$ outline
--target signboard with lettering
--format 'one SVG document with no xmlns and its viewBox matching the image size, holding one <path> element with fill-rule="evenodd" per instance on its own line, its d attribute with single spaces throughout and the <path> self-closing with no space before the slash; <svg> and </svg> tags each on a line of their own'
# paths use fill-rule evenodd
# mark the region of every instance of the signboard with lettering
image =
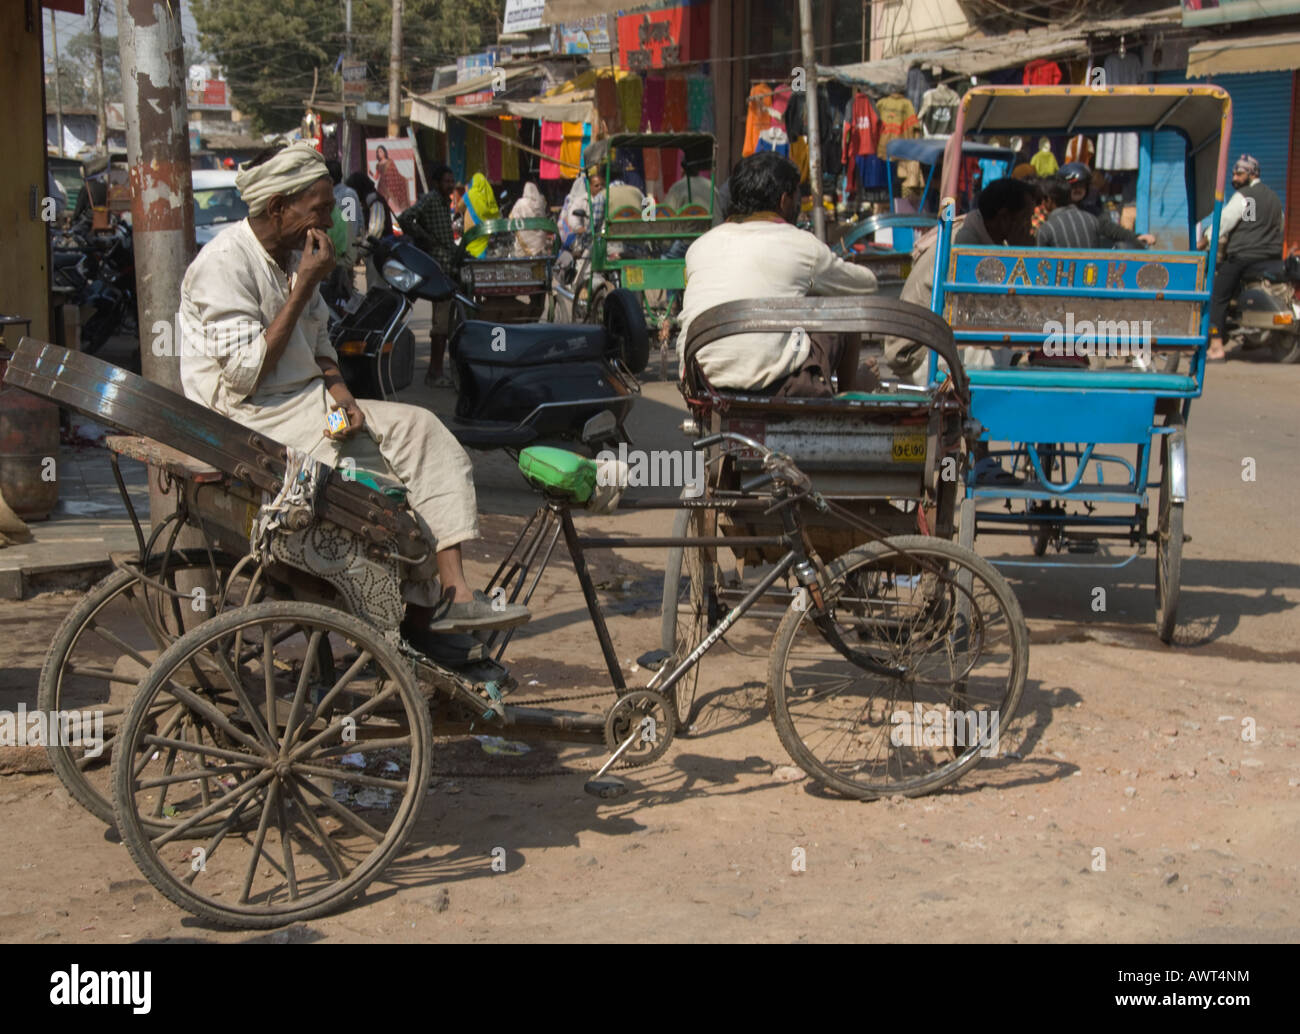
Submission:
<svg viewBox="0 0 1300 1034">
<path fill-rule="evenodd" d="M 367 67 L 365 62 L 345 60 L 342 65 L 343 93 L 344 103 L 365 101 L 367 82 Z"/>
<path fill-rule="evenodd" d="M 521 33 L 541 28 L 545 7 L 545 0 L 507 0 L 503 20 L 502 34 Z"/>
<path fill-rule="evenodd" d="M 456 82 L 458 83 L 487 75 L 495 65 L 496 54 L 490 52 L 485 53 L 457 57 L 457 69 Z"/>
<path fill-rule="evenodd" d="M 612 48 L 609 16 L 599 15 L 560 25 L 552 26 L 552 52 L 565 55 L 577 54 L 608 53 Z"/>
<path fill-rule="evenodd" d="M 705 2 L 621 16 L 618 20 L 618 40 L 621 65 L 632 70 L 642 70 L 707 60 L 709 47 L 709 6 Z"/>
</svg>

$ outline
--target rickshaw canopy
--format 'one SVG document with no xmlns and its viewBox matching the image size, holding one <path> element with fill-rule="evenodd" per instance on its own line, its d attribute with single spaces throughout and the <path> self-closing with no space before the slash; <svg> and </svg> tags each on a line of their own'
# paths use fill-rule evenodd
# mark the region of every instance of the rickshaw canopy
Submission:
<svg viewBox="0 0 1300 1034">
<path fill-rule="evenodd" d="M 1222 196 L 1227 144 L 1231 123 L 1231 102 L 1227 91 L 1215 85 L 1136 85 L 1095 88 L 1084 85 L 1060 86 L 975 86 L 962 97 L 957 129 L 962 135 L 1031 134 L 1073 135 L 1079 133 L 1174 130 L 1184 136 L 1187 156 L 1192 164 L 1194 191 L 1190 199 L 1197 221 L 1212 213 L 1217 198 Z M 954 194 L 957 169 L 945 169 L 944 196 Z"/>
<path fill-rule="evenodd" d="M 900 138 L 890 141 L 886 148 L 889 160 L 913 160 L 928 166 L 940 164 L 950 139 L 948 135 L 926 138 Z M 962 146 L 962 156 L 1013 162 L 1017 153 L 1009 148 L 967 141 Z"/>
</svg>

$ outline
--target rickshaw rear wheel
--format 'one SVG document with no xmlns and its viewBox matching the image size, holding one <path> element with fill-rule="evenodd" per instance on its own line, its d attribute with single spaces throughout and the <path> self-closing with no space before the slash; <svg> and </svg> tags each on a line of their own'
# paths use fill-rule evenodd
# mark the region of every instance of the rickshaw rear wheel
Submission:
<svg viewBox="0 0 1300 1034">
<path fill-rule="evenodd" d="M 125 719 L 113 770 L 114 806 L 121 837 L 143 875 L 171 901 L 208 922 L 262 930 L 328 914 L 360 894 L 402 849 L 425 799 L 432 764 L 429 705 L 416 686 L 411 662 L 375 628 L 347 613 L 318 604 L 293 601 L 262 603 L 226 612 L 180 638 L 159 657 L 139 687 Z M 150 711 L 167 703 L 207 719 L 224 733 L 227 744 L 177 744 L 153 735 Z M 151 831 L 143 815 L 170 796 L 174 825 L 163 832 Z M 213 709 L 214 692 L 237 700 L 236 710 Z M 204 675 L 197 683 L 180 676 L 188 670 Z M 212 832 L 196 836 L 200 821 Z"/>
<path fill-rule="evenodd" d="M 53 770 L 73 799 L 110 827 L 115 822 L 108 765 L 111 760 L 127 704 L 114 702 L 114 686 L 119 695 L 127 695 L 159 653 L 175 640 L 178 622 L 213 617 L 223 601 L 193 597 L 184 602 L 144 583 L 133 571 L 118 568 L 94 585 L 66 617 L 56 631 L 39 676 L 37 706 L 45 714 L 76 711 L 80 716 L 101 712 L 103 740 L 98 758 L 87 757 L 82 747 L 50 743 L 45 747 Z M 151 556 L 141 570 L 144 575 L 179 592 L 183 586 L 176 576 L 215 573 L 223 588 L 238 560 L 229 554 L 198 549 L 183 549 Z M 96 663 L 106 651 L 117 656 L 111 664 Z M 225 602 L 237 606 L 245 602 L 242 597 Z M 83 699 L 103 693 L 104 701 Z"/>
<path fill-rule="evenodd" d="M 1156 535 L 1156 627 L 1159 638 L 1166 643 L 1172 642 L 1177 623 L 1177 609 L 1180 591 L 1182 549 L 1184 538 L 1184 503 L 1172 501 L 1172 476 L 1168 452 L 1169 435 L 1160 435 L 1160 452 L 1162 469 Z"/>
<path fill-rule="evenodd" d="M 671 655 L 664 665 L 670 671 L 697 647 L 711 627 L 711 613 L 716 612 L 715 580 L 717 576 L 716 551 L 709 547 L 678 546 L 670 548 L 666 557 L 661 618 L 661 647 Z M 672 533 L 673 538 L 716 536 L 718 520 L 716 510 L 699 508 L 676 511 Z M 671 695 L 676 713 L 678 733 L 685 734 L 689 727 L 697 689 L 700 665 L 697 661 L 673 687 Z M 686 575 L 689 584 L 681 586 L 681 575 Z"/>
<path fill-rule="evenodd" d="M 779 738 L 796 764 L 822 785 L 855 799 L 928 794 L 956 780 L 988 753 L 999 753 L 998 738 L 1014 719 L 1027 675 L 1029 639 L 1021 608 L 1007 581 L 986 561 L 957 544 L 931 537 L 900 536 L 865 544 L 835 559 L 827 569 L 829 615 L 823 630 L 813 608 L 790 606 L 778 630 L 769 659 L 768 703 Z M 899 673 L 877 674 L 862 664 L 867 657 Z M 941 735 L 936 743 L 930 736 L 937 724 Z"/>
</svg>

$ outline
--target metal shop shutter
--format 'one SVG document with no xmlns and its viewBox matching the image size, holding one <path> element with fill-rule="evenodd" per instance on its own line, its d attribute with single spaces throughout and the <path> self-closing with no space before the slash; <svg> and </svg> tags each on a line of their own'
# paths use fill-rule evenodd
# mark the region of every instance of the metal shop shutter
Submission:
<svg viewBox="0 0 1300 1034">
<path fill-rule="evenodd" d="M 1229 152 L 1229 163 L 1242 153 L 1253 154 L 1260 162 L 1263 181 L 1275 190 L 1286 207 L 1291 145 L 1292 71 L 1217 76 L 1197 83 L 1211 82 L 1226 89 L 1232 98 L 1233 126 Z M 1184 246 L 1186 231 L 1186 200 L 1181 168 L 1183 159 L 1182 142 L 1177 134 L 1161 132 L 1153 142 L 1153 167 L 1151 197 L 1151 229 L 1158 234 L 1165 230 L 1160 241 L 1170 240 L 1174 247 Z M 1188 82 L 1184 73 L 1159 73 L 1156 81 L 1163 83 Z M 1225 186 L 1225 202 L 1235 193 L 1228 182 Z"/>
</svg>

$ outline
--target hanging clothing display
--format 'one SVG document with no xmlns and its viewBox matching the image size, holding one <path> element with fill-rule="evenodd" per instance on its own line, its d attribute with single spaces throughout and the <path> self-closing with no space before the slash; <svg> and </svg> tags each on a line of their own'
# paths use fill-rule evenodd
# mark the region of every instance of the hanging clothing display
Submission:
<svg viewBox="0 0 1300 1034">
<path fill-rule="evenodd" d="M 917 116 L 925 137 L 948 136 L 953 131 L 960 99 L 959 95 L 947 85 L 941 85 L 925 91 Z"/>
<path fill-rule="evenodd" d="M 458 183 L 464 183 L 468 178 L 466 174 L 466 123 L 459 119 L 450 119 L 448 126 L 448 162 Z"/>
<path fill-rule="evenodd" d="M 800 170 L 801 183 L 808 183 L 810 174 L 809 146 L 806 136 L 800 136 L 789 143 L 789 157 Z"/>
<path fill-rule="evenodd" d="M 540 149 L 546 157 L 540 162 L 539 179 L 559 179 L 568 177 L 562 177 L 559 161 L 563 138 L 563 124 L 558 122 L 542 121 L 541 126 Z"/>
<path fill-rule="evenodd" d="M 520 153 L 515 143 L 504 141 L 500 144 L 502 148 L 501 159 L 501 179 L 507 181 L 516 181 L 522 179 L 519 158 Z M 511 118 L 502 118 L 498 120 L 500 133 L 512 141 L 518 141 L 519 120 Z"/>
<path fill-rule="evenodd" d="M 887 162 L 873 154 L 856 156 L 850 169 L 847 187 L 851 190 L 887 190 L 889 183 L 889 167 Z"/>
<path fill-rule="evenodd" d="M 643 101 L 643 79 L 638 75 L 633 74 L 618 80 L 616 86 L 619 107 L 622 114 L 622 127 L 625 132 L 639 132 L 641 128 Z"/>
<path fill-rule="evenodd" d="M 499 132 L 500 119 L 488 119 L 484 129 L 492 131 L 484 133 L 485 163 L 485 173 L 489 181 L 494 184 L 500 183 L 503 179 L 502 142 L 495 133 Z"/>
<path fill-rule="evenodd" d="M 644 188 L 643 194 L 657 198 L 664 196 L 665 192 L 662 173 L 661 150 L 657 148 L 643 148 L 641 152 L 643 166 Z"/>
<path fill-rule="evenodd" d="M 714 101 L 712 80 L 705 76 L 693 76 L 688 79 L 687 119 L 689 131 L 714 132 Z"/>
<path fill-rule="evenodd" d="M 1062 80 L 1062 72 L 1058 64 L 1054 61 L 1043 59 L 1038 59 L 1028 63 L 1025 67 L 1023 73 L 1023 84 L 1028 85 L 1058 85 Z"/>
<path fill-rule="evenodd" d="M 1091 139 L 1080 134 L 1069 139 L 1064 152 L 1064 159 L 1066 163 L 1079 162 L 1086 165 L 1091 169 L 1094 165 L 1096 149 Z"/>
<path fill-rule="evenodd" d="M 666 81 L 663 75 L 648 75 L 645 80 L 641 121 L 641 131 L 659 131 L 663 128 L 666 102 Z"/>
<path fill-rule="evenodd" d="M 585 123 L 579 122 L 563 122 L 562 127 L 562 140 L 559 155 L 562 178 L 572 178 L 577 176 L 582 170 L 581 159 Z"/>
<path fill-rule="evenodd" d="M 919 111 L 923 104 L 925 94 L 930 91 L 934 84 L 928 74 L 919 66 L 914 66 L 908 71 L 904 90 L 904 94 L 911 103 L 915 109 Z"/>
<path fill-rule="evenodd" d="M 783 128 L 772 126 L 760 132 L 755 150 L 757 152 L 770 151 L 789 156 L 789 141 L 787 133 Z"/>
<path fill-rule="evenodd" d="M 772 92 L 771 87 L 764 83 L 757 83 L 751 88 L 747 102 L 746 128 L 742 156 L 748 156 L 754 153 L 757 148 L 759 135 L 763 130 L 771 126 L 770 103 Z"/>
<path fill-rule="evenodd" d="M 486 173 L 486 150 L 485 145 L 486 137 L 481 124 L 475 123 L 470 123 L 467 128 L 466 141 L 466 176 L 471 180 L 476 173 Z"/>
<path fill-rule="evenodd" d="M 981 187 L 986 186 L 996 180 L 1004 178 L 1008 175 L 1008 162 L 1004 160 L 986 158 L 979 161 L 979 166 L 981 177 Z"/>
<path fill-rule="evenodd" d="M 890 94 L 876 103 L 876 110 L 880 124 L 876 153 L 878 157 L 887 159 L 887 146 L 890 141 L 897 138 L 913 138 L 921 135 L 920 125 L 914 108 L 910 101 L 900 94 Z"/>
<path fill-rule="evenodd" d="M 1096 148 L 1096 168 L 1111 170 L 1136 170 L 1139 166 L 1139 154 L 1138 135 L 1134 133 L 1103 133 L 1098 136 Z M 1131 53 L 1122 55 L 1117 53 L 1106 57 L 1103 66 L 1105 86 L 1137 84 L 1143 82 L 1142 63 L 1138 55 Z"/>
<path fill-rule="evenodd" d="M 844 122 L 843 135 L 842 160 L 846 163 L 862 155 L 877 155 L 881 128 L 881 120 L 869 96 L 864 93 L 857 93 L 852 99 L 849 113 Z"/>
<path fill-rule="evenodd" d="M 686 76 L 678 74 L 667 76 L 665 91 L 665 103 L 663 127 L 666 131 L 679 132 L 687 131 L 688 125 L 688 89 Z"/>
<path fill-rule="evenodd" d="M 1039 150 L 1031 157 L 1030 162 L 1037 176 L 1044 178 L 1052 176 L 1058 171 L 1059 165 L 1051 149 L 1050 142 L 1047 137 L 1042 137 L 1039 143 Z"/>
<path fill-rule="evenodd" d="M 612 134 L 622 130 L 622 112 L 619 103 L 617 85 L 614 76 L 598 76 L 595 85 L 595 104 L 598 115 L 603 122 L 608 133 Z"/>
</svg>

